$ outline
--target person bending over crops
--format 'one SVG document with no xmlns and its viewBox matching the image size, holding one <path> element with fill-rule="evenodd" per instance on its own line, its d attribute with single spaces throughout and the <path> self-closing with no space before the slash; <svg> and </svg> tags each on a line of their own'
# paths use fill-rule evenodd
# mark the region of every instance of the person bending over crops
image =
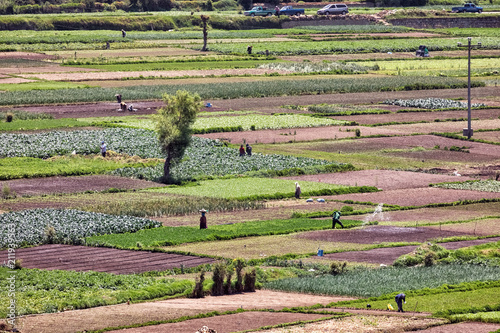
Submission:
<svg viewBox="0 0 500 333">
<path fill-rule="evenodd" d="M 247 142 L 246 147 L 246 154 L 249 156 L 253 155 L 252 154 L 252 148 Z"/>
<path fill-rule="evenodd" d="M 401 293 L 395 296 L 395 300 L 398 306 L 398 312 L 404 312 L 403 309 L 403 301 L 406 305 L 405 296 L 405 294 L 403 293 Z"/>
<path fill-rule="evenodd" d="M 241 145 L 239 149 L 239 156 L 244 156 L 245 154 L 245 149 L 243 145 Z"/>
</svg>

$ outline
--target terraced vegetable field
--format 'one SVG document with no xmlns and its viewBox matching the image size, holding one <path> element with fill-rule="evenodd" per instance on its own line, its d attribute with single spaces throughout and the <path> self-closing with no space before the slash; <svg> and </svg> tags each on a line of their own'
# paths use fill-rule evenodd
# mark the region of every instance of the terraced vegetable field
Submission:
<svg viewBox="0 0 500 333">
<path fill-rule="evenodd" d="M 366 324 L 377 330 L 417 329 L 433 325 L 453 331 L 447 321 L 477 320 L 477 331 L 500 329 L 498 317 L 499 246 L 500 154 L 497 135 L 500 127 L 499 80 L 495 65 L 498 61 L 498 34 L 490 29 L 465 30 L 484 46 L 473 51 L 472 141 L 464 138 L 461 130 L 467 126 L 465 51 L 456 45 L 465 38 L 456 29 L 419 31 L 404 27 L 336 25 L 279 29 L 245 30 L 239 13 L 209 12 L 208 52 L 200 50 L 203 39 L 198 13 L 174 12 L 193 24 L 193 28 L 139 31 L 128 29 L 126 38 L 118 30 L 0 31 L 0 49 L 30 51 L 0 54 L 0 105 L 0 222 L 0 254 L 7 263 L 0 270 L 0 286 L 8 288 L 11 271 L 18 273 L 14 290 L 19 296 L 15 315 L 40 314 L 16 319 L 23 332 L 73 332 L 129 329 L 141 332 L 168 330 L 192 332 L 207 324 L 220 332 L 258 330 L 274 332 L 277 324 L 297 333 L 310 329 L 368 331 Z M 153 116 L 163 105 L 162 94 L 174 94 L 180 89 L 199 94 L 203 102 L 191 134 L 195 133 L 184 155 L 172 165 L 172 184 L 162 184 L 165 155 L 160 146 Z M 398 292 L 406 292 L 411 318 L 385 309 Z M 422 43 L 431 51 L 431 58 L 414 59 L 414 51 Z M 289 18 L 259 18 L 261 25 L 275 27 Z M 332 229 L 332 212 L 339 210 L 345 228 Z M 199 229 L 201 209 L 205 210 L 209 229 Z M 345 308 L 365 308 L 370 301 L 373 312 L 363 313 Z M 252 145 L 252 154 L 237 152 L 245 144 Z M 10 325 L 7 308 L 0 308 L 5 324 Z M 110 22 L 123 13 L 112 13 L 101 20 Z M 101 141 L 107 144 L 107 156 L 100 156 Z M 338 289 L 317 289 L 318 281 Z M 219 16 L 225 14 L 232 24 L 222 25 Z M 328 297 L 300 294 L 305 292 L 333 294 Z M 120 111 L 119 98 L 132 110 Z M 162 22 L 170 14 L 152 13 Z M 385 321 L 370 318 L 368 314 L 384 315 Z M 258 317 L 251 309 L 266 306 Z M 318 320 L 305 326 L 295 320 Z M 292 313 L 275 311 L 296 306 Z M 2 304 L 9 304 L 9 296 L 2 294 Z M 214 297 L 219 288 L 228 295 Z M 186 298 L 196 293 L 205 300 Z M 123 22 L 138 20 L 134 13 Z M 228 316 L 238 323 L 228 327 Z M 271 291 L 286 289 L 290 294 Z"/>
</svg>

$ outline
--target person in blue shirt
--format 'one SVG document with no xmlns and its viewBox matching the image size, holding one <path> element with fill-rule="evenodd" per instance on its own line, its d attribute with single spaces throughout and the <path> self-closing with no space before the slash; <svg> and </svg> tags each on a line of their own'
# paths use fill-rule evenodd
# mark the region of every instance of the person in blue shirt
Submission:
<svg viewBox="0 0 500 333">
<path fill-rule="evenodd" d="M 398 312 L 404 312 L 403 309 L 403 301 L 406 305 L 405 297 L 407 296 L 403 293 L 401 293 L 395 296 L 395 300 L 398 306 Z"/>
</svg>

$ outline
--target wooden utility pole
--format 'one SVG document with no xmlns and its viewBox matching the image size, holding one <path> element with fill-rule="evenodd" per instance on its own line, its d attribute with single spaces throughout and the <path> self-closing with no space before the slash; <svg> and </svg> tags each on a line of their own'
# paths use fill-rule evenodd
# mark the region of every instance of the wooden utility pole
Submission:
<svg viewBox="0 0 500 333">
<path fill-rule="evenodd" d="M 209 19 L 209 16 L 203 15 L 201 15 L 201 19 L 203 24 L 203 40 L 204 42 L 201 51 L 206 51 L 208 50 L 207 46 L 208 36 L 207 27 L 207 23 Z"/>
</svg>

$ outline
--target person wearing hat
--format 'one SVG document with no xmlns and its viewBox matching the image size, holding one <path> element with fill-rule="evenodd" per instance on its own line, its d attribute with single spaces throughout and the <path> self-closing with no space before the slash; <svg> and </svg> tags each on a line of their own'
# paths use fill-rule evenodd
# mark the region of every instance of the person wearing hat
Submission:
<svg viewBox="0 0 500 333">
<path fill-rule="evenodd" d="M 102 141 L 101 144 L 100 148 L 102 156 L 102 157 L 106 157 L 106 149 L 107 149 L 106 145 L 104 141 Z"/>
<path fill-rule="evenodd" d="M 207 220 L 205 215 L 207 211 L 204 209 L 200 210 L 200 211 L 202 215 L 200 218 L 200 229 L 207 229 Z"/>
</svg>

